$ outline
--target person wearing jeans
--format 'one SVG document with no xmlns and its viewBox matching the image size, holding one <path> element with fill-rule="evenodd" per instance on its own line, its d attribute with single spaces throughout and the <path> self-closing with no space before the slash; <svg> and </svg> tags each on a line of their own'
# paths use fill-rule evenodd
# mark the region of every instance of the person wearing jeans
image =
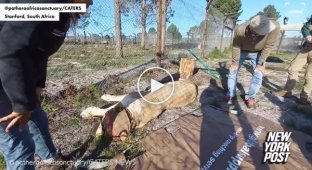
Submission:
<svg viewBox="0 0 312 170">
<path fill-rule="evenodd" d="M 59 156 L 55 148 L 50 134 L 48 130 L 48 120 L 47 115 L 39 106 L 31 112 L 30 119 L 24 129 L 21 132 L 17 126 L 13 126 L 10 131 L 10 133 L 5 132 L 4 130 L 6 123 L 1 123 L 0 134 L 0 151 L 4 156 L 5 160 L 7 160 L 6 165 L 8 170 L 13 169 L 11 170 L 20 169 L 25 169 L 29 170 L 34 169 L 31 161 L 34 161 L 34 152 L 40 157 L 42 161 L 48 163 L 57 159 Z M 5 101 L 3 100 L 8 98 L 5 96 L 1 96 L 1 101 Z M 4 107 L 0 107 L 0 111 L 4 111 Z M 1 93 L 3 94 L 3 89 Z M 3 103 L 0 104 L 2 106 Z"/>
<path fill-rule="evenodd" d="M 228 76 L 228 95 L 231 96 L 235 96 L 236 92 L 237 75 L 240 68 L 244 62 L 249 60 L 251 63 L 252 67 L 254 71 L 250 84 L 249 90 L 245 97 L 245 100 L 252 98 L 254 99 L 261 86 L 262 82 L 263 73 L 260 70 L 256 69 L 257 64 L 259 59 L 259 54 L 261 53 L 253 52 L 241 52 L 241 54 L 239 62 L 238 69 L 231 69 Z"/>
<path fill-rule="evenodd" d="M 43 160 L 47 162 L 58 159 L 58 155 L 54 146 L 49 131 L 47 114 L 40 108 L 40 97 L 42 90 L 45 86 L 48 57 L 57 51 L 63 43 L 71 22 L 72 21 L 76 22 L 79 17 L 80 13 L 61 13 L 58 21 L 0 21 L 0 117 L 0 153 L 4 156 L 8 170 L 31 170 L 36 169 L 33 162 L 35 153 Z M 85 3 L 87 7 L 92 4 L 92 0 L 0 0 L 0 3 Z M 59 167 L 49 167 L 54 169 Z"/>
<path fill-rule="evenodd" d="M 265 61 L 274 46 L 277 39 L 279 35 L 280 27 L 278 23 L 270 20 L 266 17 L 262 15 L 257 15 L 250 20 L 242 24 L 237 26 L 234 31 L 233 43 L 232 62 L 229 69 L 228 82 L 228 91 L 225 98 L 230 104 L 236 95 L 237 74 L 240 68 L 244 61 L 250 60 L 253 68 L 253 75 L 250 83 L 250 87 L 248 92 L 245 97 L 246 103 L 249 108 L 256 108 L 256 103 L 255 101 L 256 95 L 260 88 L 262 83 L 262 79 L 265 69 Z"/>
</svg>

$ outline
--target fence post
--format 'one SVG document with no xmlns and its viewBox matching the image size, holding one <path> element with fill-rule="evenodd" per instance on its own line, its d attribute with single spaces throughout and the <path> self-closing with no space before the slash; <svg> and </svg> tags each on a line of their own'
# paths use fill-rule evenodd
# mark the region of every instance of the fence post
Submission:
<svg viewBox="0 0 312 170">
<path fill-rule="evenodd" d="M 207 44 L 206 46 L 208 35 L 207 36 L 208 32 L 208 26 L 209 8 L 213 0 L 205 0 L 207 1 L 206 12 L 204 27 L 204 29 L 203 38 L 201 44 L 202 55 L 203 59 L 205 55 L 205 51 Z"/>
<path fill-rule="evenodd" d="M 277 55 L 279 53 L 282 42 L 283 38 L 284 38 L 285 30 L 283 30 L 281 36 L 279 43 L 278 48 L 276 52 Z"/>
<path fill-rule="evenodd" d="M 115 22 L 115 35 L 116 51 L 116 57 L 123 57 L 122 39 L 121 22 L 120 4 L 120 0 L 114 0 L 114 6 Z"/>
<path fill-rule="evenodd" d="M 161 30 L 162 20 L 162 0 L 158 0 L 157 3 L 157 46 L 156 59 L 156 63 L 158 67 L 160 67 L 161 59 L 161 55 L 162 55 L 161 53 L 162 49 L 161 51 L 162 44 L 161 37 L 162 33 L 161 35 L 162 28 Z"/>
</svg>

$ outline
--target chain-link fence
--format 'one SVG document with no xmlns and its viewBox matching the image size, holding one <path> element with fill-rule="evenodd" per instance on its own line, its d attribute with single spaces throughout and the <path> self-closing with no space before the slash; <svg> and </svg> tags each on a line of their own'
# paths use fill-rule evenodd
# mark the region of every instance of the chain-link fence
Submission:
<svg viewBox="0 0 312 170">
<path fill-rule="evenodd" d="M 143 65 L 156 64 L 151 61 L 156 57 L 157 39 L 157 6 L 153 0 L 146 0 L 146 9 L 148 13 L 146 17 L 146 24 L 145 34 L 141 27 L 142 8 L 141 4 L 134 0 L 118 0 L 121 13 L 121 20 L 122 56 L 116 56 L 116 45 L 118 42 L 116 36 L 116 17 L 115 13 L 117 0 L 93 0 L 93 5 L 89 7 L 89 12 L 82 17 L 77 24 L 72 26 L 68 32 L 64 43 L 59 51 L 51 57 L 48 66 L 48 73 L 46 93 L 54 95 L 58 95 L 60 91 L 68 88 L 68 82 L 78 88 L 105 81 L 103 82 L 109 85 L 104 89 L 113 94 L 117 94 L 121 91 L 125 93 L 136 90 L 136 79 L 141 72 L 139 71 L 133 75 L 127 73 Z M 187 0 L 172 0 L 168 9 L 165 45 L 166 45 L 165 56 L 172 60 L 177 60 L 181 54 L 189 54 L 188 50 L 192 50 L 196 54 L 205 60 L 216 59 L 228 59 L 231 57 L 230 50 L 233 34 L 233 29 L 235 25 L 235 21 L 231 20 L 227 14 L 223 14 L 211 5 L 209 10 L 207 34 L 204 34 L 204 22 L 206 14 L 206 0 L 193 1 Z M 57 147 L 69 152 L 78 148 L 81 144 L 85 142 L 90 132 L 90 127 L 94 122 L 84 122 L 79 115 L 82 108 L 89 106 L 99 106 L 104 103 L 100 98 L 103 92 L 93 88 L 85 89 L 73 95 L 70 87 L 67 92 L 68 98 L 52 101 L 43 101 L 43 108 L 49 113 L 51 132 Z M 114 150 L 94 148 L 101 152 L 112 152 L 107 154 L 116 155 L 116 152 L 134 149 L 133 158 L 140 150 L 130 145 L 134 144 L 130 142 L 112 146 Z M 302 42 L 302 37 L 285 37 L 282 42 L 281 47 L 281 51 L 296 49 Z M 130 136 L 130 141 L 134 139 L 137 144 L 139 140 L 136 138 L 144 138 L 137 135 Z M 177 72 L 178 66 L 172 64 L 170 72 Z M 169 121 L 164 121 L 155 127 L 159 128 L 166 125 Z M 177 117 L 183 114 L 181 110 L 176 111 Z M 207 36 L 206 46 L 203 45 L 204 36 Z M 142 43 L 141 37 L 145 35 L 145 43 Z M 122 74 L 124 79 L 116 78 Z M 200 55 L 204 51 L 205 56 Z"/>
<path fill-rule="evenodd" d="M 172 57 L 176 57 L 180 52 L 188 53 L 187 50 L 191 49 L 197 54 L 205 59 L 219 57 L 226 57 L 224 56 L 218 56 L 212 55 L 217 52 L 219 54 L 223 51 L 228 51 L 231 43 L 232 37 L 232 31 L 234 27 L 234 21 L 227 16 L 223 14 L 211 5 L 209 9 L 207 33 L 204 33 L 205 26 L 206 4 L 204 3 L 195 3 L 190 1 L 182 0 L 176 0 L 172 1 L 172 5 L 180 9 L 176 11 L 175 15 L 179 16 L 179 18 L 175 20 L 174 19 L 170 20 L 173 24 L 177 22 L 181 23 L 181 19 L 183 23 L 183 29 L 180 30 L 183 38 L 175 38 L 170 31 L 170 22 L 167 31 L 167 39 L 166 43 L 168 48 L 168 54 Z M 203 42 L 204 36 L 207 36 L 206 41 L 207 39 L 206 46 L 203 46 Z M 200 55 L 204 50 L 205 56 Z"/>
<path fill-rule="evenodd" d="M 88 14 L 84 15 L 75 26 L 72 26 L 68 32 L 65 42 L 59 51 L 50 59 L 48 71 L 48 85 L 59 86 L 68 81 L 73 82 L 79 86 L 89 83 L 94 83 L 102 79 L 105 74 L 116 74 L 134 67 L 148 62 L 155 57 L 155 51 L 157 43 L 157 13 L 155 2 L 149 1 L 146 4 L 148 12 L 146 22 L 147 22 L 145 38 L 145 49 L 141 49 L 141 38 L 142 34 L 141 21 L 141 5 L 132 1 L 120 1 L 121 21 L 121 32 L 123 57 L 116 57 L 115 17 L 114 10 L 114 0 L 108 0 L 102 1 L 98 0 L 94 0 L 93 5 L 90 6 Z M 198 5 L 189 1 L 181 0 L 173 0 L 170 5 L 169 12 L 173 13 L 175 17 L 168 17 L 166 33 L 166 55 L 172 58 L 176 58 L 179 53 L 186 52 L 189 48 L 199 52 L 202 43 L 205 14 L 206 5 Z M 231 39 L 233 22 L 217 10 L 211 7 L 208 20 L 207 45 L 204 49 L 208 54 L 216 49 L 228 49 L 231 43 Z M 178 29 L 176 30 L 171 29 L 173 25 Z M 193 11 L 196 10 L 196 15 Z"/>
<path fill-rule="evenodd" d="M 56 85 L 61 87 L 64 82 L 70 81 L 80 86 L 90 83 L 91 84 L 101 80 L 106 75 L 117 74 L 148 62 L 155 58 L 157 45 L 157 6 L 155 1 L 146 0 L 146 12 L 147 10 L 145 35 L 142 34 L 142 4 L 131 0 L 120 0 L 119 4 L 121 15 L 121 27 L 122 47 L 123 57 L 116 56 L 116 28 L 114 0 L 94 0 L 93 5 L 89 7 L 89 13 L 82 17 L 76 25 L 71 27 L 67 35 L 65 42 L 60 50 L 50 59 L 48 73 L 48 85 Z M 191 1 L 181 0 L 172 0 L 168 8 L 165 45 L 166 45 L 165 55 L 171 59 L 177 59 L 180 53 L 189 53 L 187 50 L 191 49 L 196 54 L 204 59 L 224 59 L 232 57 L 230 48 L 232 40 L 235 21 L 231 20 L 229 14 L 223 14 L 211 5 L 209 11 L 207 33 L 204 34 L 206 10 L 206 1 L 195 3 Z M 301 37 L 284 37 L 281 46 L 281 51 L 298 49 L 302 41 Z M 203 42 L 204 36 L 207 36 L 206 46 L 203 46 Z M 144 48 L 142 48 L 142 37 L 145 36 Z M 203 50 L 205 55 L 202 57 Z"/>
</svg>

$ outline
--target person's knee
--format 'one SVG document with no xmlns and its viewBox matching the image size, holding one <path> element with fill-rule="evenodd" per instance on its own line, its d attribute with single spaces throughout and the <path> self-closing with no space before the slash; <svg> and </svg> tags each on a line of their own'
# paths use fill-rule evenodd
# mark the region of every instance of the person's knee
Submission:
<svg viewBox="0 0 312 170">
<path fill-rule="evenodd" d="M 256 80 L 261 80 L 261 82 L 263 78 L 263 74 L 262 71 L 258 70 L 255 70 L 254 75 L 253 74 L 254 78 L 258 79 Z"/>
<path fill-rule="evenodd" d="M 25 164 L 26 161 L 33 161 L 35 152 L 35 146 L 34 141 L 30 138 L 24 138 L 20 139 L 16 138 L 13 138 L 13 140 L 8 147 L 8 148 L 4 154 L 5 154 L 5 158 L 8 166 L 20 167 L 20 164 Z"/>
<path fill-rule="evenodd" d="M 12 153 L 15 155 L 20 155 L 16 157 L 24 159 L 28 159 L 32 157 L 33 157 L 33 156 L 35 152 L 35 146 L 34 142 L 31 138 L 27 139 L 29 138 L 25 139 L 22 139 L 19 145 L 18 145 L 13 149 Z"/>
<path fill-rule="evenodd" d="M 237 77 L 238 69 L 230 69 L 228 77 L 231 78 L 235 79 Z"/>
</svg>

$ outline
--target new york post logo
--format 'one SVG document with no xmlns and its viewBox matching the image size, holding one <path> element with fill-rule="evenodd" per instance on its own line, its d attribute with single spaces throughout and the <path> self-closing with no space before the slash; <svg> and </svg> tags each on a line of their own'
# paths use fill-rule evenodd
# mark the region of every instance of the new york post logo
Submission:
<svg viewBox="0 0 312 170">
<path fill-rule="evenodd" d="M 264 144 L 264 152 L 263 163 L 264 163 L 268 162 L 269 164 L 278 163 L 286 163 L 290 154 L 290 146 L 291 142 L 288 142 L 289 139 L 292 132 L 269 132 L 267 135 L 266 140 Z"/>
</svg>

